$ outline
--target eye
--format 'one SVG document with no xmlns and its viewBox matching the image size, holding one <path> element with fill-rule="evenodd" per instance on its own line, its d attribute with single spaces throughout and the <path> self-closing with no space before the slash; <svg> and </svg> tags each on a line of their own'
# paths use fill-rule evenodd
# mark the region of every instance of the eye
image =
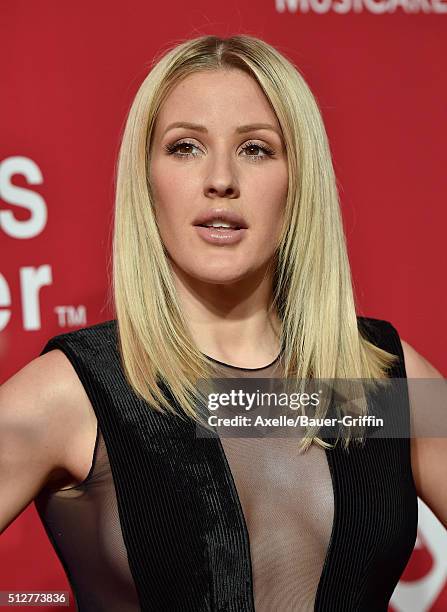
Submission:
<svg viewBox="0 0 447 612">
<path fill-rule="evenodd" d="M 195 149 L 200 150 L 195 144 L 188 141 L 182 141 L 178 142 L 165 144 L 164 148 L 169 155 L 173 155 L 180 158 L 191 158 L 196 157 L 200 154 L 191 150 Z M 261 145 L 254 142 L 248 142 L 242 147 L 242 151 L 249 153 L 245 157 L 251 158 L 251 160 L 256 162 L 274 156 L 275 151 L 266 145 Z M 262 155 L 258 154 L 262 151 Z"/>
<path fill-rule="evenodd" d="M 191 149 L 194 148 L 198 149 L 198 147 L 192 143 L 186 141 L 177 142 L 172 144 L 168 144 L 164 147 L 168 154 L 177 156 L 178 157 L 195 157 L 199 154 L 195 153 L 191 153 Z M 180 149 L 189 149 L 189 152 L 179 152 Z"/>
<path fill-rule="evenodd" d="M 254 162 L 262 159 L 266 159 L 274 155 L 275 151 L 269 147 L 265 145 L 260 145 L 256 143 L 252 142 L 247 142 L 242 148 L 243 151 L 263 151 L 264 155 L 247 155 L 247 157 L 253 158 Z"/>
</svg>

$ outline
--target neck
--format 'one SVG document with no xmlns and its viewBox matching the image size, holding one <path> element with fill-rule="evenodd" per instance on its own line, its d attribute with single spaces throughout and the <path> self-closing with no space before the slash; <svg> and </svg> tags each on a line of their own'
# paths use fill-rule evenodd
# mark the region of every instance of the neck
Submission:
<svg viewBox="0 0 447 612">
<path fill-rule="evenodd" d="M 240 367 L 257 368 L 272 362 L 280 352 L 281 342 L 281 322 L 276 312 L 271 308 L 272 288 L 272 280 L 265 268 L 243 279 L 228 283 L 210 283 L 190 276 L 172 262 L 173 276 L 183 313 L 193 340 L 200 351 L 217 360 Z"/>
</svg>

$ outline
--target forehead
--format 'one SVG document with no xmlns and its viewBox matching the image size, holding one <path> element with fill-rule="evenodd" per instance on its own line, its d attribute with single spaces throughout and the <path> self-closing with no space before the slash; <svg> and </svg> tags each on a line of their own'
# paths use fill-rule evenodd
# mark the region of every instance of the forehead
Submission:
<svg viewBox="0 0 447 612">
<path fill-rule="evenodd" d="M 224 123 L 253 123 L 267 121 L 278 126 L 277 117 L 262 89 L 253 77 L 239 69 L 220 69 L 216 70 L 196 72 L 185 77 L 174 86 L 164 101 L 158 114 L 157 123 L 161 129 L 168 122 L 177 120 L 200 123 L 218 127 Z"/>
</svg>

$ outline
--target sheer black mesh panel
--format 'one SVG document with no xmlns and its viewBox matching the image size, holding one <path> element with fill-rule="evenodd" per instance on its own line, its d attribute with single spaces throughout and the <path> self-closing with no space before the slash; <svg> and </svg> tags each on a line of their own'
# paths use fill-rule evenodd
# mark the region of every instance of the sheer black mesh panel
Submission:
<svg viewBox="0 0 447 612">
<path fill-rule="evenodd" d="M 140 610 L 138 598 L 128 563 L 127 554 L 122 535 L 113 480 L 103 436 L 98 428 L 95 450 L 91 469 L 86 479 L 80 484 L 74 487 L 53 491 L 44 489 L 35 500 L 35 505 L 52 543 L 63 564 L 75 595 L 79 610 L 83 612 L 109 612 L 113 611 L 132 612 Z"/>
<path fill-rule="evenodd" d="M 220 437 L 230 466 L 242 506 L 249 535 L 252 565 L 255 606 L 257 612 L 306 612 L 314 610 L 315 597 L 329 544 L 333 524 L 334 500 L 331 476 L 324 449 L 313 444 L 305 453 L 299 454 L 297 449 L 299 438 L 261 437 Z M 245 369 L 220 364 L 222 377 L 281 378 L 283 374 L 281 361 L 279 358 L 265 368 Z"/>
</svg>

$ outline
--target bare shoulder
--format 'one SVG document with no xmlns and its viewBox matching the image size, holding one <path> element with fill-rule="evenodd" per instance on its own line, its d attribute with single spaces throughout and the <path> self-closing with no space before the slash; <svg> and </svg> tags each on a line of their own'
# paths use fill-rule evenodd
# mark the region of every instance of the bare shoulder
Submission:
<svg viewBox="0 0 447 612">
<path fill-rule="evenodd" d="M 401 340 L 404 356 L 406 370 L 408 378 L 433 378 L 442 377 L 442 375 L 425 357 L 415 350 L 416 349 L 403 339 Z"/>
<path fill-rule="evenodd" d="M 26 427 L 26 431 L 31 440 L 39 440 L 47 455 L 48 463 L 52 468 L 44 484 L 58 487 L 71 486 L 83 480 L 89 470 L 96 436 L 96 416 L 83 386 L 69 360 L 61 350 L 55 349 L 32 360 L 0 387 L 0 424 L 16 423 L 18 432 Z"/>
<path fill-rule="evenodd" d="M 412 408 L 412 425 L 415 434 L 411 439 L 411 461 L 414 480 L 418 496 L 424 501 L 443 525 L 447 528 L 447 488 L 445 484 L 445 466 L 447 462 L 447 438 L 441 434 L 445 430 L 447 423 L 447 406 L 442 400 L 442 394 L 438 399 L 436 406 L 425 393 L 420 393 L 416 384 L 409 384 L 409 397 Z M 403 350 L 406 370 L 408 379 L 443 379 L 441 372 L 412 346 L 407 342 L 401 339 Z M 422 432 L 426 421 L 438 423 L 440 433 L 439 437 L 435 437 L 432 433 L 420 435 L 416 432 Z M 426 415 L 430 415 L 430 419 L 426 419 Z M 423 426 L 418 425 L 420 421 Z"/>
</svg>

